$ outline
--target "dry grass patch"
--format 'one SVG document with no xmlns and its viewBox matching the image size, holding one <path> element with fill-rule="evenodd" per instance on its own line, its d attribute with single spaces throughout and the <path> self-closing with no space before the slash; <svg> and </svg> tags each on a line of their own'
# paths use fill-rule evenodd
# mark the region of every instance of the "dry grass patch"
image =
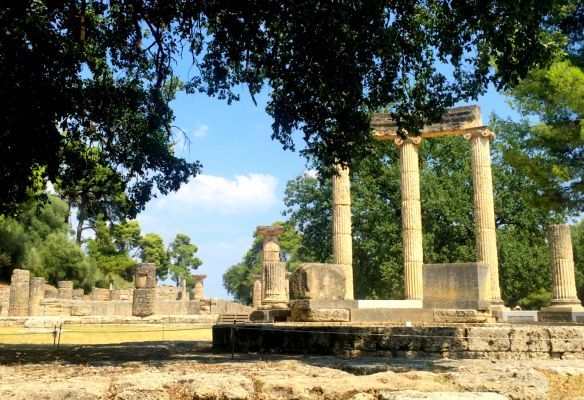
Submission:
<svg viewBox="0 0 584 400">
<path fill-rule="evenodd" d="M 549 388 L 550 400 L 569 400 L 581 398 L 584 396 L 584 375 L 561 375 L 548 370 L 540 370 L 546 377 L 549 383 Z"/>
<path fill-rule="evenodd" d="M 212 332 L 210 327 L 199 327 L 187 324 L 163 325 L 159 324 L 93 325 L 86 324 L 82 325 L 62 325 L 60 344 L 109 344 L 131 342 L 170 341 L 199 341 L 212 339 Z M 21 344 L 44 345 L 53 344 L 54 337 L 52 329 L 27 329 L 20 327 L 1 327 L 0 332 L 0 344 Z"/>
</svg>

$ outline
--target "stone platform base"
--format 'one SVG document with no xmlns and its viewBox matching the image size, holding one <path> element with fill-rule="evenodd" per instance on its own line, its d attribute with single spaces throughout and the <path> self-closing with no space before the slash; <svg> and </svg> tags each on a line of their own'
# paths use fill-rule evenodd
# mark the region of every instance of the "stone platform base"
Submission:
<svg viewBox="0 0 584 400">
<path fill-rule="evenodd" d="M 408 327 L 400 326 L 360 326 L 321 324 L 239 324 L 235 330 L 235 351 L 244 353 L 249 352 L 335 355 L 354 356 L 376 356 L 409 358 L 418 357 L 441 358 L 528 359 L 584 359 L 584 326 L 508 326 L 487 325 L 481 326 L 444 326 L 428 325 Z M 213 349 L 223 351 L 232 351 L 232 326 L 216 324 L 213 328 Z"/>
<path fill-rule="evenodd" d="M 249 317 L 250 321 L 255 322 L 265 322 L 269 323 L 276 322 L 283 322 L 287 321 L 291 314 L 291 309 L 273 309 L 271 310 L 257 310 L 252 312 Z"/>
<path fill-rule="evenodd" d="M 473 310 L 436 310 L 421 308 L 421 301 L 406 301 L 400 305 L 413 305 L 413 308 L 373 308 L 372 306 L 379 306 L 385 303 L 369 301 L 360 306 L 361 300 L 319 300 L 306 299 L 290 301 L 292 310 L 289 321 L 294 322 L 341 322 L 364 323 L 398 323 L 402 324 L 407 322 L 414 323 L 478 323 L 495 322 L 489 312 L 485 312 Z"/>
</svg>

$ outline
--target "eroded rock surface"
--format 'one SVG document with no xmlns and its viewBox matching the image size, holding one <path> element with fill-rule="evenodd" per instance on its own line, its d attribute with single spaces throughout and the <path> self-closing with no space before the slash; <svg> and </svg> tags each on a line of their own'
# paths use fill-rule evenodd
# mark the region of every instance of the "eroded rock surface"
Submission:
<svg viewBox="0 0 584 400">
<path fill-rule="evenodd" d="M 0 366 L 0 399 L 53 399 L 164 400 L 189 399 L 222 400 L 253 399 L 263 400 L 280 399 L 405 400 L 415 399 L 440 400 L 446 399 L 463 400 L 547 399 L 554 393 L 563 392 L 563 400 L 584 396 L 584 360 L 509 361 L 467 360 L 402 360 L 382 358 L 354 360 L 331 357 L 237 355 L 233 361 L 229 355 L 204 351 L 191 354 L 184 354 L 184 359 L 143 360 L 127 362 L 104 359 L 88 362 L 59 360 L 46 363 L 16 362 Z"/>
</svg>

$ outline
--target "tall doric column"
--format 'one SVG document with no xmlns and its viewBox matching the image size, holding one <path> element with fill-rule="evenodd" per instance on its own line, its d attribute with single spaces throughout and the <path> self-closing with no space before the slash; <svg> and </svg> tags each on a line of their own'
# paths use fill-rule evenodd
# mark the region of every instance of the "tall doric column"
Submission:
<svg viewBox="0 0 584 400">
<path fill-rule="evenodd" d="M 252 307 L 256 309 L 260 307 L 262 303 L 262 275 L 253 275 L 253 282 L 252 303 Z"/>
<path fill-rule="evenodd" d="M 345 298 L 351 300 L 354 298 L 352 259 L 351 209 L 350 178 L 349 169 L 338 164 L 334 166 L 335 172 L 332 179 L 333 203 L 333 216 L 332 220 L 333 240 L 333 263 L 343 265 L 346 279 Z"/>
<path fill-rule="evenodd" d="M 205 274 L 195 274 L 197 275 L 192 275 L 192 276 L 194 280 L 193 299 L 196 300 L 200 300 L 204 298 L 204 279 L 208 276 Z"/>
<path fill-rule="evenodd" d="M 562 224 L 560 225 L 551 225 L 549 228 L 549 243 L 551 259 L 553 283 L 553 295 L 552 306 L 575 306 L 581 309 L 581 304 L 577 296 L 573 254 L 571 239 L 570 225 Z"/>
<path fill-rule="evenodd" d="M 471 147 L 472 172 L 474 196 L 474 206 L 476 241 L 477 255 L 477 262 L 490 264 L 492 302 L 494 306 L 503 306 L 500 292 L 495 219 L 490 150 L 490 141 L 496 137 L 490 129 L 486 129 L 464 134 L 464 138 L 470 141 Z"/>
<path fill-rule="evenodd" d="M 422 270 L 423 260 L 423 246 L 422 229 L 420 183 L 419 163 L 418 158 L 418 149 L 421 142 L 421 137 L 409 137 L 405 139 L 397 138 L 394 143 L 400 148 L 400 159 L 402 194 L 402 219 L 404 263 L 404 299 L 423 299 L 423 274 Z"/>
<path fill-rule="evenodd" d="M 263 247 L 263 292 L 264 296 L 262 300 L 262 309 L 280 309 L 287 308 L 287 303 L 285 289 L 285 264 L 280 261 L 280 248 L 278 242 L 279 235 L 283 232 L 283 228 L 279 226 L 261 226 L 257 228 L 258 232 L 262 234 L 264 238 Z"/>
</svg>

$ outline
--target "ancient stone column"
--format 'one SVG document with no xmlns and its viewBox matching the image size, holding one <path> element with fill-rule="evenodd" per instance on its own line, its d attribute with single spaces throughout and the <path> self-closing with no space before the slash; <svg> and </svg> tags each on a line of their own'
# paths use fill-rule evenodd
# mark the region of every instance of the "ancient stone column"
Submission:
<svg viewBox="0 0 584 400">
<path fill-rule="evenodd" d="M 292 274 L 291 272 L 286 271 L 285 276 L 285 286 L 286 300 L 289 301 L 290 299 L 290 278 Z"/>
<path fill-rule="evenodd" d="M 58 297 L 61 299 L 72 299 L 73 295 L 73 281 L 60 281 L 57 283 L 58 291 Z"/>
<path fill-rule="evenodd" d="M 334 166 L 335 172 L 332 177 L 333 209 L 332 228 L 333 232 L 333 263 L 341 265 L 344 267 L 346 278 L 346 284 L 345 299 L 353 300 L 354 296 L 352 260 L 352 244 L 351 221 L 351 207 L 350 176 L 349 169 L 338 164 Z"/>
<path fill-rule="evenodd" d="M 257 228 L 258 232 L 262 234 L 264 238 L 263 249 L 263 290 L 262 309 L 282 309 L 287 308 L 287 303 L 285 289 L 285 263 L 280 262 L 280 248 L 278 242 L 279 235 L 283 232 L 283 228 L 279 226 L 261 226 Z"/>
<path fill-rule="evenodd" d="M 552 225 L 549 228 L 549 243 L 551 259 L 553 283 L 553 295 L 552 306 L 575 306 L 580 308 L 581 304 L 577 296 L 574 263 L 571 237 L 570 226 L 566 224 Z"/>
<path fill-rule="evenodd" d="M 156 298 L 156 265 L 152 263 L 140 263 L 135 270 L 135 287 L 133 294 L 132 314 L 135 316 L 143 317 L 155 314 L 154 313 Z"/>
<path fill-rule="evenodd" d="M 400 150 L 400 160 L 402 195 L 402 225 L 404 260 L 404 299 L 423 299 L 423 245 L 419 165 L 418 154 L 418 149 L 422 139 L 418 137 L 409 137 L 404 140 L 399 138 L 394 141 Z"/>
<path fill-rule="evenodd" d="M 496 137 L 490 129 L 485 129 L 465 134 L 464 138 L 470 141 L 471 147 L 472 173 L 474 196 L 474 206 L 476 241 L 477 255 L 477 262 L 487 263 L 490 267 L 492 302 L 493 306 L 503 306 L 499 283 L 498 257 L 497 250 L 494 205 L 490 150 L 490 141 Z"/>
<path fill-rule="evenodd" d="M 29 306 L 30 273 L 28 270 L 16 269 L 12 273 L 9 299 L 8 316 L 28 316 Z"/>
<path fill-rule="evenodd" d="M 261 306 L 262 302 L 262 275 L 253 275 L 253 282 L 252 303 L 252 307 L 257 309 Z"/>
<path fill-rule="evenodd" d="M 204 279 L 208 276 L 204 274 L 199 274 L 197 275 L 192 275 L 192 276 L 194 280 L 194 295 L 193 293 L 194 300 L 199 300 L 204 298 Z"/>
<path fill-rule="evenodd" d="M 44 290 L 45 281 L 45 277 L 31 277 L 29 284 L 29 305 L 28 316 L 36 316 L 40 315 L 40 301 L 44 298 L 45 288 Z"/>
</svg>

